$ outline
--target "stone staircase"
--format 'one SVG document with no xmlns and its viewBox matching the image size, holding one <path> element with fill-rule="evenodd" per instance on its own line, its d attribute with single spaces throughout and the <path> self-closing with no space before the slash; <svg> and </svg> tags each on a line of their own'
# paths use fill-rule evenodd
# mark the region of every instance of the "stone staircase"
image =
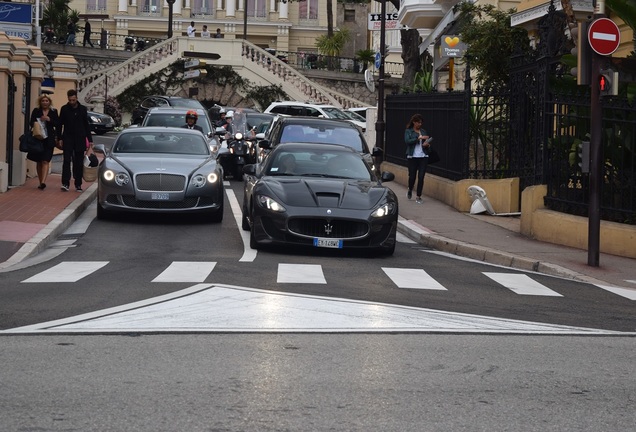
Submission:
<svg viewBox="0 0 636 432">
<path fill-rule="evenodd" d="M 230 66 L 243 77 L 260 86 L 280 85 L 290 98 L 303 101 L 310 100 L 320 103 L 329 104 L 343 108 L 368 106 L 368 104 L 337 92 L 312 81 L 295 69 L 250 42 L 239 39 L 209 39 L 178 36 L 157 44 L 135 55 L 122 63 L 80 77 L 78 82 L 79 98 L 82 103 L 89 106 L 97 104 L 108 96 L 116 96 L 137 81 L 153 73 L 158 72 L 183 57 L 185 51 L 210 54 L 215 53 L 221 57 L 217 60 L 206 60 L 206 63 L 221 66 Z"/>
</svg>

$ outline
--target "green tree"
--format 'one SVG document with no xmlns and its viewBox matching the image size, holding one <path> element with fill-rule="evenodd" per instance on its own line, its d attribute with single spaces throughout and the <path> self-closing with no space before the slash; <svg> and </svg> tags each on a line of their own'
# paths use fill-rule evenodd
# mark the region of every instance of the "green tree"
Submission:
<svg viewBox="0 0 636 432">
<path fill-rule="evenodd" d="M 470 60 L 470 64 L 477 72 L 477 77 L 481 85 L 488 88 L 503 88 L 508 86 L 511 57 L 515 48 L 520 49 L 528 53 L 530 49 L 530 45 L 526 30 L 521 28 L 511 27 L 511 16 L 514 10 L 504 11 L 498 10 L 494 5 L 478 5 L 465 1 L 455 6 L 461 13 L 458 19 L 459 29 L 462 41 L 468 45 L 466 55 Z"/>
<path fill-rule="evenodd" d="M 375 52 L 371 49 L 361 49 L 363 50 L 358 50 L 355 54 L 356 59 L 363 63 L 363 71 L 367 69 L 369 63 L 373 63 L 375 58 Z"/>
<path fill-rule="evenodd" d="M 610 9 L 628 25 L 632 29 L 633 43 L 633 49 L 629 56 L 636 57 L 636 0 L 606 0 L 605 5 Z"/>
<path fill-rule="evenodd" d="M 79 11 L 71 9 L 69 5 L 72 0 L 49 0 L 44 6 L 42 13 L 41 25 L 44 27 L 51 27 L 58 38 L 63 37 L 67 32 L 67 23 L 70 18 L 76 24 L 79 20 Z"/>
</svg>

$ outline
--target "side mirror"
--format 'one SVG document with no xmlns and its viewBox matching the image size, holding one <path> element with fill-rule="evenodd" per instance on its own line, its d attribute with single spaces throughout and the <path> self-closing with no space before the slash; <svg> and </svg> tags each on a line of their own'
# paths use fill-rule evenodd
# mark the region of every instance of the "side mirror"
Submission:
<svg viewBox="0 0 636 432">
<path fill-rule="evenodd" d="M 374 147 L 372 151 L 372 156 L 375 157 L 382 157 L 383 155 L 383 150 L 379 147 Z"/>
<path fill-rule="evenodd" d="M 256 165 L 254 164 L 248 164 L 243 166 L 243 172 L 244 174 L 254 176 L 256 172 Z"/>
<path fill-rule="evenodd" d="M 392 181 L 395 179 L 395 175 L 391 172 L 385 171 L 381 173 L 381 180 L 383 183 Z"/>
<path fill-rule="evenodd" d="M 99 153 L 106 155 L 106 150 L 104 144 L 95 144 L 93 147 L 93 151 Z"/>
<path fill-rule="evenodd" d="M 270 142 L 267 140 L 262 140 L 258 142 L 258 144 L 259 148 L 264 149 L 270 149 Z"/>
</svg>

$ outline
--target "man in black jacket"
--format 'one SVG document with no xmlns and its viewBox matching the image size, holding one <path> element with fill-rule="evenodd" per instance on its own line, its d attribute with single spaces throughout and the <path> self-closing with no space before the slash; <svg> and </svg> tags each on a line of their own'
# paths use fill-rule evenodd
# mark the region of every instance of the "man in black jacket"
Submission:
<svg viewBox="0 0 636 432">
<path fill-rule="evenodd" d="M 68 103 L 61 108 L 59 116 L 59 124 L 57 129 L 58 141 L 58 148 L 63 149 L 62 184 L 61 189 L 68 192 L 71 176 L 71 164 L 75 187 L 77 192 L 82 192 L 82 182 L 84 157 L 92 146 L 93 142 L 87 114 L 87 108 L 79 103 L 76 90 L 72 89 L 67 92 Z"/>
<path fill-rule="evenodd" d="M 84 48 L 88 42 L 92 49 L 94 46 L 91 40 L 90 41 L 91 29 L 91 25 L 87 17 L 85 19 L 84 29 L 83 44 Z"/>
</svg>

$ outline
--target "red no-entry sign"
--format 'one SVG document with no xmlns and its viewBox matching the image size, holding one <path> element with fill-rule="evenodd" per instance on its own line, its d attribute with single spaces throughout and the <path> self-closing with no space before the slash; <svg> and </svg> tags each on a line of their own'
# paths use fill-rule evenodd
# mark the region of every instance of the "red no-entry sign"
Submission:
<svg viewBox="0 0 636 432">
<path fill-rule="evenodd" d="M 599 18 L 591 23 L 588 30 L 588 39 L 591 47 L 598 55 L 610 55 L 616 51 L 620 43 L 620 32 L 618 26 L 611 20 L 607 18 Z"/>
</svg>

